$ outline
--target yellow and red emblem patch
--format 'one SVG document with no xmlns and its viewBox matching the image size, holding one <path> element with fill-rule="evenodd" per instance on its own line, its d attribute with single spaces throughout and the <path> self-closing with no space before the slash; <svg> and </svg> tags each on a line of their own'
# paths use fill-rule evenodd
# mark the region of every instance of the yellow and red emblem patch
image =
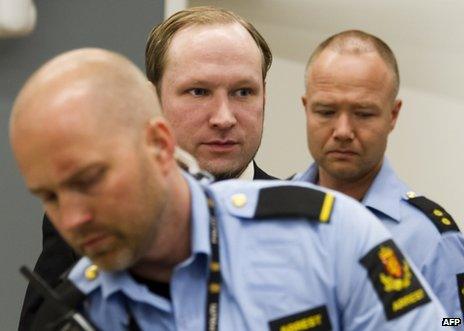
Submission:
<svg viewBox="0 0 464 331">
<path fill-rule="evenodd" d="M 390 320 L 400 316 L 430 301 L 430 298 L 417 277 L 414 273 L 410 265 L 396 245 L 392 240 L 388 240 L 379 244 L 366 254 L 360 261 L 365 268 L 377 294 L 383 305 L 387 319 Z"/>
<path fill-rule="evenodd" d="M 385 292 L 400 291 L 409 287 L 411 284 L 412 273 L 409 265 L 406 260 L 400 261 L 394 250 L 388 246 L 381 246 L 378 252 L 378 256 L 384 267 L 385 272 L 381 272 L 379 276 L 380 280 L 384 287 Z"/>
</svg>

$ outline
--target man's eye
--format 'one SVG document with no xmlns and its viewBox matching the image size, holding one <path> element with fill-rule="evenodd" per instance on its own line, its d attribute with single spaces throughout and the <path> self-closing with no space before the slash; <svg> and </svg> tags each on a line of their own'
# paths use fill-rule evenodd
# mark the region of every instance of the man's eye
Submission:
<svg viewBox="0 0 464 331">
<path fill-rule="evenodd" d="M 55 193 L 51 192 L 49 193 L 45 193 L 40 195 L 40 198 L 44 204 L 48 204 L 53 203 L 57 201 L 57 195 Z"/>
<path fill-rule="evenodd" d="M 239 97 L 244 97 L 252 95 L 252 91 L 253 92 L 251 88 L 241 88 L 234 92 L 235 95 Z"/>
<path fill-rule="evenodd" d="M 204 96 L 208 94 L 208 91 L 206 89 L 202 88 L 193 88 L 187 91 L 194 96 Z"/>
<path fill-rule="evenodd" d="M 335 114 L 335 111 L 331 109 L 316 109 L 315 112 L 317 114 L 324 117 L 329 117 Z"/>
<path fill-rule="evenodd" d="M 74 182 L 74 187 L 75 187 L 79 190 L 83 191 L 92 189 L 92 188 L 100 182 L 103 178 L 106 172 L 106 168 L 101 168 L 93 171 L 80 178 Z"/>
<path fill-rule="evenodd" d="M 370 112 L 363 111 L 359 111 L 355 113 L 357 117 L 364 118 L 369 118 L 373 116 L 374 114 Z"/>
</svg>

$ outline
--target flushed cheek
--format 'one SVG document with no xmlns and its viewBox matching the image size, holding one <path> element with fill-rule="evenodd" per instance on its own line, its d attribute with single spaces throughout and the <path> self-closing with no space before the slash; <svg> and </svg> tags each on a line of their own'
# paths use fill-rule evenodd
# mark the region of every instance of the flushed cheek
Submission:
<svg viewBox="0 0 464 331">
<path fill-rule="evenodd" d="M 205 115 L 199 116 L 195 116 L 195 114 L 189 113 L 187 110 L 181 114 L 177 115 L 165 115 L 170 124 L 173 130 L 176 140 L 178 144 L 185 148 L 185 145 L 194 145 L 196 140 L 205 132 L 208 126 L 208 119 Z"/>
</svg>

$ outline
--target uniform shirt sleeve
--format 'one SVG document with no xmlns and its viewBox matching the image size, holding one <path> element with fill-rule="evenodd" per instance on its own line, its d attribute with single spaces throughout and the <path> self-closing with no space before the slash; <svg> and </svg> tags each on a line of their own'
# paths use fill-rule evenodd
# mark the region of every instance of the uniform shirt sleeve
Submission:
<svg viewBox="0 0 464 331">
<path fill-rule="evenodd" d="M 407 262 L 421 287 L 429 298 L 430 302 L 419 304 L 412 303 L 406 308 L 407 312 L 401 313 L 401 309 L 395 313 L 391 313 L 391 307 L 399 300 L 407 301 L 408 290 L 413 290 L 406 287 L 395 294 L 396 298 L 392 299 L 391 294 L 382 289 L 379 277 L 370 276 L 366 267 L 361 263 L 361 259 L 371 256 L 371 263 L 376 267 L 382 268 L 381 259 L 373 253 L 373 249 L 390 240 L 390 235 L 378 219 L 373 216 L 369 211 L 360 205 L 340 203 L 341 198 L 337 197 L 335 221 L 338 223 L 335 238 L 342 238 L 335 245 L 335 263 L 337 291 L 341 315 L 340 320 L 346 330 L 439 330 L 444 312 L 443 308 L 422 277 L 417 271 L 416 267 L 405 257 Z M 338 215 L 348 215 L 340 220 Z M 387 317 L 387 310 L 390 310 L 391 316 Z M 377 285 L 381 290 L 376 290 Z"/>
<path fill-rule="evenodd" d="M 430 284 L 435 293 L 443 304 L 449 317 L 458 317 L 463 318 L 463 312 L 460 301 L 461 290 L 458 285 L 457 276 L 464 273 L 464 236 L 459 232 L 450 232 L 442 234 L 441 238 L 436 247 L 429 255 L 425 261 L 422 270 L 424 276 Z M 464 330 L 464 326 L 461 325 L 461 329 Z"/>
</svg>

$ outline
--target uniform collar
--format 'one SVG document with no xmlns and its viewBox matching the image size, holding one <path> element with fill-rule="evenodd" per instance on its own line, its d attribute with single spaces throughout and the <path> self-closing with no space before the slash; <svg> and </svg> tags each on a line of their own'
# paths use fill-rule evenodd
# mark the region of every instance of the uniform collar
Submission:
<svg viewBox="0 0 464 331">
<path fill-rule="evenodd" d="M 318 172 L 318 168 L 316 163 L 312 163 L 307 170 L 301 173 L 296 174 L 292 180 L 303 181 L 315 184 L 317 185 Z"/>
<path fill-rule="evenodd" d="M 91 261 L 88 257 L 83 257 L 72 270 L 68 277 L 76 286 L 81 291 L 86 295 L 88 295 L 95 290 L 100 289 L 103 299 L 106 300 L 113 294 L 117 292 L 123 292 L 125 296 L 131 298 L 132 300 L 158 306 L 166 310 L 171 310 L 170 305 L 166 300 L 150 294 L 148 289 L 144 286 L 140 286 L 129 274 L 127 271 L 110 272 L 98 271 L 96 277 L 90 279 L 86 276 L 87 270 L 93 266 Z"/>
<path fill-rule="evenodd" d="M 376 211 L 378 211 L 386 215 L 392 219 L 399 222 L 401 219 L 400 208 L 400 204 L 404 194 L 408 191 L 407 187 L 396 175 L 388 160 L 385 158 L 378 174 L 377 174 L 362 201 L 365 206 Z"/>
<path fill-rule="evenodd" d="M 209 213 L 207 205 L 207 201 L 202 184 L 201 184 L 188 174 L 184 173 L 184 177 L 186 178 L 190 190 L 191 204 L 190 206 L 191 210 L 191 243 L 192 255 L 203 253 L 210 255 L 209 230 Z"/>
<path fill-rule="evenodd" d="M 364 205 L 369 208 L 382 213 L 399 222 L 400 220 L 400 201 L 404 198 L 405 194 L 408 190 L 408 187 L 397 177 L 388 160 L 385 157 L 381 168 L 361 202 Z M 295 180 L 300 180 L 316 184 L 318 176 L 318 168 L 316 163 L 312 163 L 306 171 L 295 176 Z"/>
</svg>

